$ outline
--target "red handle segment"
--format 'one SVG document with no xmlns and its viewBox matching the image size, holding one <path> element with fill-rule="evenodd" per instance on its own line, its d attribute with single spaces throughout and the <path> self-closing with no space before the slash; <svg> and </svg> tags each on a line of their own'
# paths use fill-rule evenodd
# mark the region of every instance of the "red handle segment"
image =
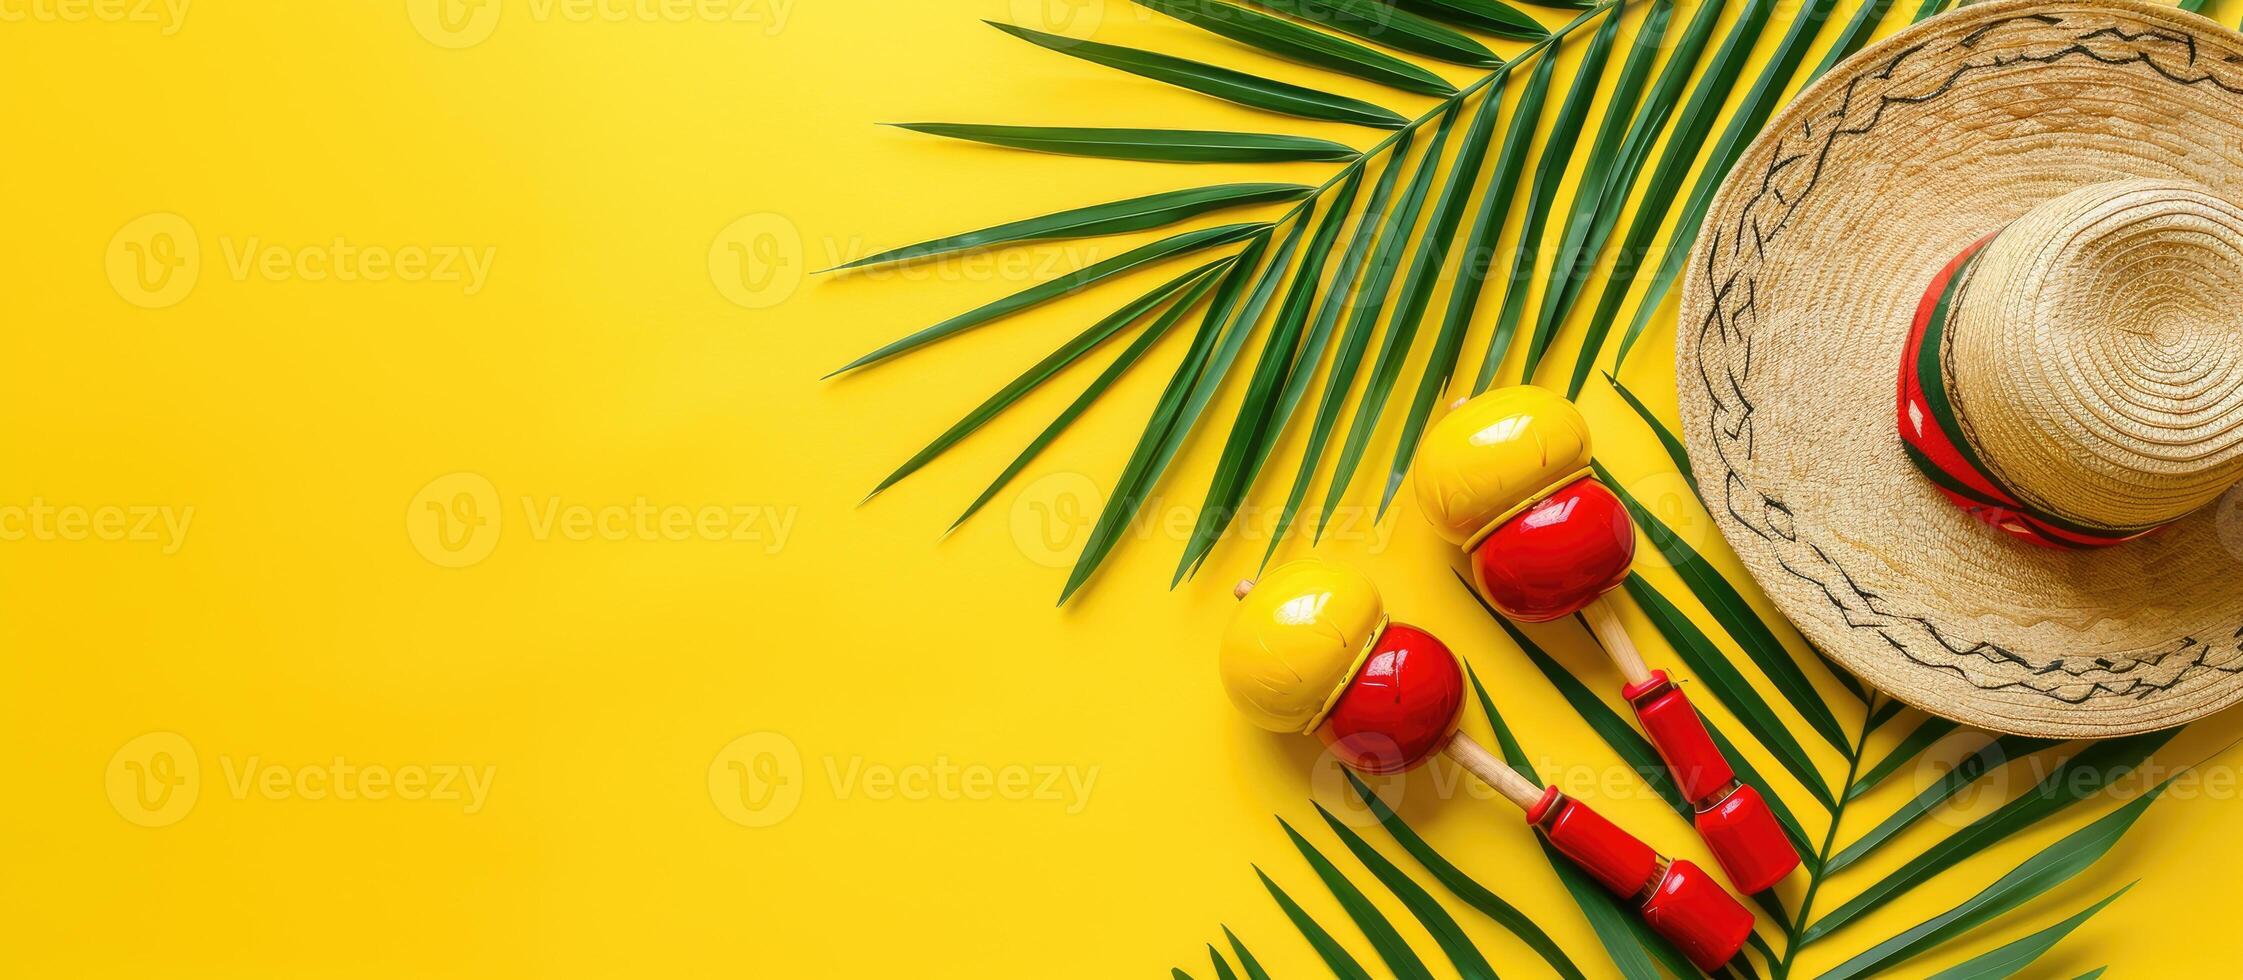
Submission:
<svg viewBox="0 0 2243 980">
<path fill-rule="evenodd" d="M 1707 874 L 1688 861 L 1669 861 L 1585 805 L 1550 787 L 1527 813 L 1527 819 L 1560 851 L 1616 896 L 1639 902 L 1645 922 L 1679 949 L 1701 969 L 1710 971 L 1733 958 L 1753 929 L 1752 915 Z"/>
<path fill-rule="evenodd" d="M 1665 671 L 1653 671 L 1649 680 L 1626 687 L 1624 694 L 1636 709 L 1641 724 L 1695 810 L 1695 825 L 1733 884 L 1748 895 L 1771 887 L 1800 863 L 1798 855 L 1776 821 L 1765 800 L 1752 787 L 1741 785 L 1684 693 L 1672 684 Z"/>
<path fill-rule="evenodd" d="M 1646 923 L 1688 957 L 1700 969 L 1709 973 L 1734 957 L 1752 933 L 1754 921 L 1751 913 L 1721 887 L 1711 876 L 1687 860 L 1674 860 L 1640 910 Z"/>
</svg>

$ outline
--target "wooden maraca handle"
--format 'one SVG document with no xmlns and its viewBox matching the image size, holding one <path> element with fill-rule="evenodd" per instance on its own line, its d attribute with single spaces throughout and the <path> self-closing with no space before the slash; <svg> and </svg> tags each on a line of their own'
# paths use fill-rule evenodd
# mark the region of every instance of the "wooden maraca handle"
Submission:
<svg viewBox="0 0 2243 980">
<path fill-rule="evenodd" d="M 1522 810 L 1530 808 L 1544 795 L 1544 789 L 1529 781 L 1468 736 L 1460 732 L 1452 736 L 1443 751 L 1448 757 L 1492 787 Z"/>
<path fill-rule="evenodd" d="M 1629 685 L 1634 686 L 1641 685 L 1651 680 L 1651 672 L 1638 649 L 1620 621 L 1612 600 L 1608 593 L 1590 602 L 1581 610 L 1581 614 L 1592 632 Z"/>
</svg>

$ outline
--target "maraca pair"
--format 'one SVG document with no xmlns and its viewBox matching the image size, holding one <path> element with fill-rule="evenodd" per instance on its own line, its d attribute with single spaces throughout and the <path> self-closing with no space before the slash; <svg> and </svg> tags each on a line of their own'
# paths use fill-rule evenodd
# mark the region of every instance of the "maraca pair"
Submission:
<svg viewBox="0 0 2243 980">
<path fill-rule="evenodd" d="M 1457 658 L 1441 641 L 1421 629 L 1389 621 L 1374 583 L 1352 568 L 1310 559 L 1281 564 L 1258 583 L 1241 583 L 1241 604 L 1223 639 L 1220 669 L 1232 701 L 1259 726 L 1282 732 L 1315 733 L 1342 763 L 1363 773 L 1380 774 L 1406 771 L 1442 751 L 1525 811 L 1527 822 L 1611 893 L 1636 905 L 1645 922 L 1705 971 L 1731 960 L 1754 929 L 1752 916 L 1711 877 L 1687 860 L 1669 860 L 1556 787 L 1538 788 L 1458 730 L 1466 686 Z"/>
<path fill-rule="evenodd" d="M 1627 681 L 1623 692 L 1695 813 L 1694 824 L 1734 885 L 1748 894 L 1772 887 L 1800 862 L 1759 792 L 1739 782 L 1684 693 L 1661 671 L 1649 670 L 1603 595 L 1625 581 L 1636 547 L 1630 515 L 1609 489 L 1589 475 L 1590 439 L 1586 421 L 1570 402 L 1544 389 L 1525 385 L 1495 389 L 1463 403 L 1428 431 L 1415 466 L 1414 481 L 1421 510 L 1444 537 L 1468 550 L 1475 584 L 1491 605 L 1518 622 L 1542 622 L 1580 612 Z"/>
</svg>

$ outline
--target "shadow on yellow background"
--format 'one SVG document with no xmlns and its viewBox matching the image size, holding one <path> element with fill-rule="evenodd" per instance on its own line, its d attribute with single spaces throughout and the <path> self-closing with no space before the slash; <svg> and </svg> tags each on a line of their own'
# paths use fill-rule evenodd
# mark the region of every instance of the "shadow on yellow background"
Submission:
<svg viewBox="0 0 2243 980">
<path fill-rule="evenodd" d="M 9 805 L 0 808 L 0 971 L 12 976 L 1149 976 L 1198 969 L 1226 923 L 1281 977 L 1321 970 L 1252 874 L 1259 864 L 1329 925 L 1346 922 L 1271 817 L 1322 833 L 1309 800 L 1361 817 L 1312 741 L 1270 738 L 1234 716 L 1211 667 L 1231 580 L 1256 568 L 1301 435 L 1289 434 L 1247 520 L 1192 583 L 1164 588 L 1220 443 L 1198 438 L 1100 578 L 1067 609 L 1051 602 L 1185 337 L 1173 336 L 984 512 L 946 538 L 941 529 L 1099 368 L 1072 371 L 920 474 L 860 508 L 873 483 L 1000 383 L 1123 299 L 1122 286 L 1075 297 L 828 383 L 818 376 L 893 337 L 1147 239 L 1097 239 L 836 277 L 809 273 L 892 246 L 1084 203 L 1235 179 L 1321 180 L 1331 165 L 1175 167 L 1055 158 L 940 141 L 872 124 L 910 120 L 1273 129 L 1368 144 L 1367 131 L 1270 118 L 1041 52 L 979 24 L 994 18 L 1302 76 L 1124 3 L 458 0 L 298 3 L 0 1 L 0 117 L 16 143 L 0 174 L 8 302 L 0 376 L 8 445 L 0 471 L 0 620 Z M 1450 578 L 1450 554 L 1404 501 L 1380 523 L 1364 480 L 1316 550 L 1378 575 L 1398 616 L 1445 635 L 1481 673 L 1538 763 L 1667 851 L 1707 862 L 1685 824 L 1608 769 L 1615 762 Z M 2144 883 L 2037 967 L 2056 977 L 2110 961 L 2135 974 L 2228 968 L 2234 943 L 2207 928 L 2243 867 L 2226 838 L 2241 812 L 2228 789 L 2161 803 L 2112 855 L 1998 934 L 2014 939 L 2132 878 Z M 1443 763 L 1386 787 L 1414 825 L 1598 972 L 1609 968 L 1517 816 Z M 1647 433 L 1601 381 L 1584 395 L 1606 464 L 1743 581 Z M 1857 926 L 1880 937 L 1942 909 L 2092 816 L 2082 807 Z M 1664 325 L 1628 366 L 1631 385 L 1672 412 Z M 1615 688 L 1584 634 L 1562 622 L 1534 634 L 1576 672 Z M 1525 977 L 1543 969 L 1514 938 L 1451 904 L 1498 967 Z M 2189 731 L 2160 757 L 2194 762 L 2235 736 L 2232 716 Z M 1866 866 L 1892 868 L 1953 825 L 1934 819 Z M 1861 806 L 1881 815 L 1938 773 L 1903 773 Z M 1804 961 L 1822 967 L 1863 944 L 1843 937 Z M 1988 942 L 1911 963 L 1928 971 Z M 1329 77 L 1346 94 L 1403 98 Z"/>
</svg>

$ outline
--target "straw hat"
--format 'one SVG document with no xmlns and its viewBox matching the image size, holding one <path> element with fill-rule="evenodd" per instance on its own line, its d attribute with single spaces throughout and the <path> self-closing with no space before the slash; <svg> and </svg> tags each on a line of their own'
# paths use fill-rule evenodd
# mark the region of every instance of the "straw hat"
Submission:
<svg viewBox="0 0 2243 980">
<path fill-rule="evenodd" d="M 1710 209 L 1683 285 L 1677 349 L 1681 422 L 1703 496 L 1740 558 L 1811 641 L 1864 679 L 1920 709 L 1995 730 L 2049 736 L 2109 736 L 2177 725 L 2243 700 L 2243 473 L 2243 36 L 2192 14 L 2133 0 L 2052 3 L 2005 0 L 1972 5 L 1906 29 L 1841 63 L 1797 98 L 1740 159 Z"/>
</svg>

